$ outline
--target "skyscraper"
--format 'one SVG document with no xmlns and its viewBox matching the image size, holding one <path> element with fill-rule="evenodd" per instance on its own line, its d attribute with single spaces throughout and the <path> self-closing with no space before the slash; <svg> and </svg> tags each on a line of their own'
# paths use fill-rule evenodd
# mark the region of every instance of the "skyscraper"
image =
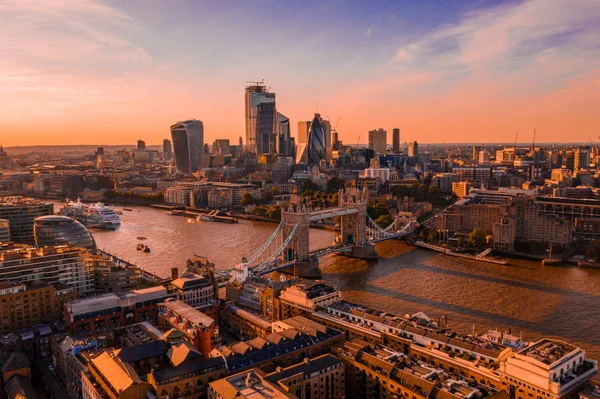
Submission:
<svg viewBox="0 0 600 399">
<path fill-rule="evenodd" d="M 278 112 L 277 114 L 278 124 L 278 131 L 277 152 L 280 156 L 289 157 L 293 156 L 294 151 L 293 140 L 291 136 L 290 122 L 288 117 Z"/>
<path fill-rule="evenodd" d="M 246 144 L 248 151 L 258 154 L 273 154 L 276 152 L 278 131 L 277 126 L 277 117 L 275 97 L 275 93 L 268 92 L 268 88 L 261 82 L 255 82 L 255 84 L 245 88 L 245 104 L 246 126 Z"/>
<path fill-rule="evenodd" d="M 170 140 L 166 139 L 164 139 L 163 142 L 163 159 L 166 160 L 171 160 L 172 158 L 172 144 Z"/>
<path fill-rule="evenodd" d="M 315 113 L 315 116 L 312 121 L 311 124 L 308 137 L 307 160 L 309 165 L 319 165 L 321 160 L 324 160 L 326 156 L 325 135 L 322 125 L 322 119 L 319 113 Z"/>
<path fill-rule="evenodd" d="M 300 121 L 299 123 L 298 121 L 297 142 L 300 144 L 306 144 L 308 141 L 309 132 L 311 123 L 311 121 Z"/>
<path fill-rule="evenodd" d="M 417 141 L 416 141 L 409 143 L 408 152 L 408 156 L 410 157 L 417 158 L 419 154 L 418 153 L 418 145 Z"/>
<path fill-rule="evenodd" d="M 380 128 L 381 129 L 369 131 L 369 148 L 373 149 L 376 153 L 381 154 L 385 154 L 386 150 L 387 137 L 387 133 L 384 129 Z"/>
<path fill-rule="evenodd" d="M 137 143 L 137 150 L 145 150 L 146 148 L 146 146 L 145 141 L 142 140 L 138 140 Z"/>
<path fill-rule="evenodd" d="M 203 147 L 204 131 L 202 122 L 194 119 L 179 122 L 171 126 L 171 132 L 177 169 L 183 172 L 190 173 L 197 171 L 203 151 Z"/>
<path fill-rule="evenodd" d="M 324 135 L 325 141 L 325 159 L 329 162 L 331 158 L 331 153 L 332 141 L 331 137 L 332 133 L 331 124 L 329 120 L 321 119 L 321 124 Z"/>
<path fill-rule="evenodd" d="M 399 153 L 400 151 L 400 129 L 398 128 L 394 128 L 393 131 L 393 146 L 392 148 L 394 153 Z"/>
</svg>

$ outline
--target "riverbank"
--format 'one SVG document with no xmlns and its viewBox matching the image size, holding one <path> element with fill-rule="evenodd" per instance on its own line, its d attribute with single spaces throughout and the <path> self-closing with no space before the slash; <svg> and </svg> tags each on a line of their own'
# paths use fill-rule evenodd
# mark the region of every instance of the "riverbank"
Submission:
<svg viewBox="0 0 600 399">
<path fill-rule="evenodd" d="M 452 251 L 451 249 L 426 243 L 421 241 L 416 241 L 412 244 L 424 248 L 431 250 L 442 253 L 445 255 L 478 261 L 496 264 L 505 265 L 511 264 L 508 259 L 497 259 L 486 256 L 465 254 Z"/>
</svg>

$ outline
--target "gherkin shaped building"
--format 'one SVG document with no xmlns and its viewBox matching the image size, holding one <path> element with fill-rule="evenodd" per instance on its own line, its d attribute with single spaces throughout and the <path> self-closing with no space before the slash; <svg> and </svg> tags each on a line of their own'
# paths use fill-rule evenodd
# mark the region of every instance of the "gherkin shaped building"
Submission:
<svg viewBox="0 0 600 399">
<path fill-rule="evenodd" d="M 325 159 L 326 154 L 325 139 L 325 135 L 324 133 L 320 114 L 317 113 L 312 121 L 309 131 L 308 140 L 308 149 L 307 147 L 308 163 L 310 165 L 318 165 L 320 161 Z"/>
</svg>

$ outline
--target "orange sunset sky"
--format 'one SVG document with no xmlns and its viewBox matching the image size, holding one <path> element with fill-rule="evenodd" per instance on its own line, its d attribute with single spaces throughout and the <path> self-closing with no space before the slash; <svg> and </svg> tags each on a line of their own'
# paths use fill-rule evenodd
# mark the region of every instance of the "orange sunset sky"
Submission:
<svg viewBox="0 0 600 399">
<path fill-rule="evenodd" d="M 600 9 L 596 0 L 464 1 L 243 1 L 190 1 L 0 0 L 0 142 L 3 146 L 45 144 L 134 144 L 138 138 L 154 145 L 169 137 L 169 125 L 181 119 L 194 118 L 204 121 L 206 143 L 220 137 L 235 140 L 244 133 L 244 82 L 263 79 L 277 95 L 277 110 L 290 118 L 294 136 L 298 120 L 309 120 L 317 110 L 334 124 L 339 119 L 340 139 L 347 143 L 366 143 L 368 130 L 381 127 L 386 129 L 401 128 L 401 141 L 438 142 L 512 142 L 518 130 L 523 141 L 530 141 L 535 127 L 538 142 L 597 141 L 600 132 Z"/>
</svg>

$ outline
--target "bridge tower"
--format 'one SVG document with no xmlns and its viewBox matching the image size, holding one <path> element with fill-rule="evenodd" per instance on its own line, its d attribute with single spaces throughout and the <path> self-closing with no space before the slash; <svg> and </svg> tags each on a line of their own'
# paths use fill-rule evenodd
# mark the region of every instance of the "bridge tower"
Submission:
<svg viewBox="0 0 600 399">
<path fill-rule="evenodd" d="M 281 213 L 281 219 L 283 223 L 282 228 L 283 237 L 288 237 L 297 224 L 297 226 L 294 236 L 288 245 L 284 253 L 286 260 L 309 261 L 309 230 L 310 226 L 309 219 L 310 215 L 309 211 L 303 203 L 300 196 L 295 192 L 291 196 L 290 201 L 282 206 Z"/>
<path fill-rule="evenodd" d="M 357 245 L 359 246 L 367 244 L 366 221 L 367 211 L 368 193 L 366 189 L 360 190 L 354 185 L 351 188 L 339 190 L 338 195 L 339 206 L 343 206 L 358 209 L 357 213 L 341 216 L 340 229 L 341 227 L 341 239 L 343 245 Z"/>
</svg>

